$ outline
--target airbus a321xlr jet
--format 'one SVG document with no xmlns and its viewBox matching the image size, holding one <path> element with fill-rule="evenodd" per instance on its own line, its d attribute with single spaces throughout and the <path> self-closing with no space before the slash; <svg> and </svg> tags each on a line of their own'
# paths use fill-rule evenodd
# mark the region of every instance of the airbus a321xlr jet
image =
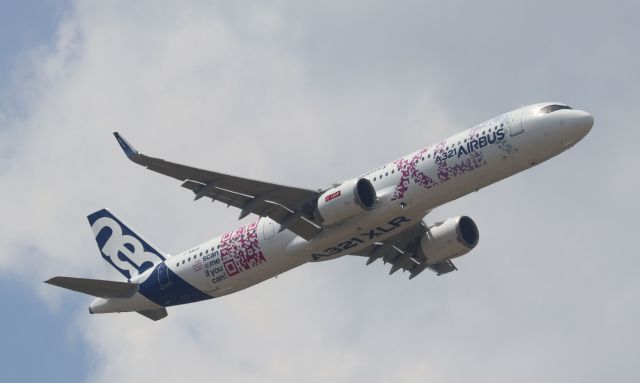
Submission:
<svg viewBox="0 0 640 383">
<path fill-rule="evenodd" d="M 195 302 L 230 294 L 261 282 L 305 263 L 330 260 L 346 255 L 367 257 L 367 265 L 379 259 L 391 265 L 390 272 L 405 271 L 410 279 L 428 269 L 439 275 L 457 270 L 451 260 L 468 253 L 478 244 L 479 232 L 473 220 L 465 215 L 433 223 L 422 220 L 434 208 L 536 165 L 570 148 L 584 137 L 593 126 L 593 118 L 589 113 L 555 102 L 532 105 L 509 112 L 353 178 L 319 190 L 304 189 L 257 181 L 195 168 L 144 155 L 136 150 L 119 133 L 113 133 L 129 159 L 151 170 L 177 179 L 199 199 L 205 197 L 240 209 L 240 219 L 254 213 L 258 220 L 175 255 L 166 254 L 145 240 L 105 208 L 87 217 L 104 260 L 124 276 L 126 282 L 64 277 L 55 277 L 45 282 L 98 297 L 89 305 L 89 313 L 137 312 L 153 320 L 167 317 L 166 307 Z"/>
</svg>

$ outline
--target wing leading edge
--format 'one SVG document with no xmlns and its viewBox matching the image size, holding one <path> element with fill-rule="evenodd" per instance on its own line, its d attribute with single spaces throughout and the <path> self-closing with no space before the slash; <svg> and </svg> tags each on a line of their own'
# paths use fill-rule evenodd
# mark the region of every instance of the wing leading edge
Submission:
<svg viewBox="0 0 640 383">
<path fill-rule="evenodd" d="M 314 209 L 314 204 L 320 193 L 316 191 L 268 183 L 195 168 L 144 155 L 138 151 L 118 133 L 114 132 L 115 137 L 125 153 L 130 160 L 151 170 L 184 182 L 181 186 L 190 190 L 195 194 L 195 200 L 205 197 L 241 209 L 240 219 L 251 213 L 264 217 L 269 217 L 281 225 L 281 230 L 288 229 L 307 240 L 311 239 L 322 230 L 321 226 L 313 222 L 312 214 Z"/>
</svg>

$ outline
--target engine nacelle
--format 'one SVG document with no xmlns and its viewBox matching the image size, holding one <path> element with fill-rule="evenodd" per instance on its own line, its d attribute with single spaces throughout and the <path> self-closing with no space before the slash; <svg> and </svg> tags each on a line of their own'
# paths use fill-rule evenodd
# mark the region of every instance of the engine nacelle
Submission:
<svg viewBox="0 0 640 383">
<path fill-rule="evenodd" d="M 428 228 L 427 232 L 421 237 L 420 246 L 423 253 L 427 260 L 427 264 L 435 264 L 443 261 L 461 256 L 467 253 L 477 245 L 479 238 L 479 231 L 474 221 L 470 218 L 466 216 L 451 218 L 436 224 Z"/>
<path fill-rule="evenodd" d="M 376 192 L 370 181 L 364 178 L 346 181 L 336 187 L 329 189 L 318 198 L 317 204 L 316 217 L 320 218 L 324 225 L 328 226 L 352 217 L 365 211 L 372 209 L 377 199 Z"/>
</svg>

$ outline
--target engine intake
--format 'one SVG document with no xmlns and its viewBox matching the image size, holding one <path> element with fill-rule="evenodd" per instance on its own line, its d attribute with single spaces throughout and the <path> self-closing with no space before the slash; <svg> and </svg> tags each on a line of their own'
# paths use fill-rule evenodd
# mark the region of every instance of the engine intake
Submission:
<svg viewBox="0 0 640 383">
<path fill-rule="evenodd" d="M 363 178 L 346 181 L 336 187 L 329 189 L 318 198 L 317 204 L 316 217 L 320 218 L 324 225 L 328 226 L 352 217 L 365 211 L 373 208 L 377 199 L 376 192 L 370 180 Z"/>
<path fill-rule="evenodd" d="M 443 261 L 461 256 L 466 254 L 476 246 L 479 240 L 479 232 L 477 226 L 473 220 L 465 215 L 459 217 L 451 218 L 429 227 L 420 240 L 420 247 L 427 260 L 427 264 L 435 264 Z"/>
</svg>

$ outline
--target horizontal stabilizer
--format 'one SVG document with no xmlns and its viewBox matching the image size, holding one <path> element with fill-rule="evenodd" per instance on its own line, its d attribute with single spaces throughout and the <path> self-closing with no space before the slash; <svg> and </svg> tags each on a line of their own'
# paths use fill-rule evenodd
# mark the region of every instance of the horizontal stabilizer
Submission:
<svg viewBox="0 0 640 383">
<path fill-rule="evenodd" d="M 113 281 L 67 277 L 62 277 L 58 276 L 45 281 L 45 283 L 79 292 L 101 298 L 125 298 L 133 296 L 137 291 L 139 285 L 131 283 Z"/>
<path fill-rule="evenodd" d="M 164 308 L 159 308 L 157 309 L 153 309 L 136 311 L 140 314 L 154 321 L 156 321 L 164 318 L 168 316 L 167 310 Z"/>
</svg>

